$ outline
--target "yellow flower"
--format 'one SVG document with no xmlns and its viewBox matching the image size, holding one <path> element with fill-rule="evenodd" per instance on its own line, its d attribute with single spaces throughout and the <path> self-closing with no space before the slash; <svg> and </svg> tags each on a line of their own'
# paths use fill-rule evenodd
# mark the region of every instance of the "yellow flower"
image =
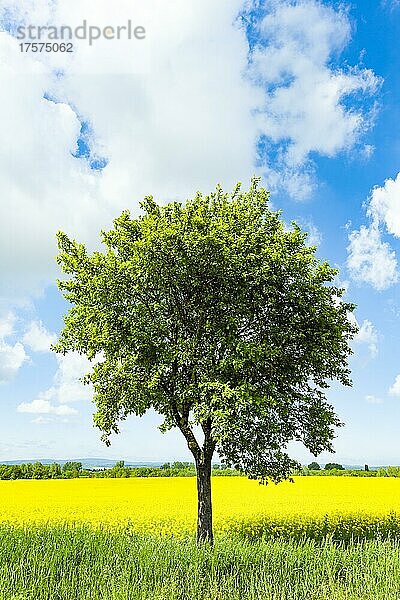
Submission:
<svg viewBox="0 0 400 600">
<path fill-rule="evenodd" d="M 383 533 L 389 528 L 400 527 L 396 514 L 400 516 L 400 478 L 295 477 L 295 483 L 286 482 L 264 486 L 243 477 L 222 477 L 213 479 L 214 526 L 217 534 L 232 531 L 255 537 L 263 532 L 321 536 L 341 527 L 342 532 L 359 533 L 379 526 Z M 195 531 L 197 504 L 195 478 L 132 478 L 126 479 L 19 480 L 0 482 L 0 521 L 17 525 L 30 524 L 88 524 L 95 528 L 99 527 L 154 534 L 181 536 Z"/>
</svg>

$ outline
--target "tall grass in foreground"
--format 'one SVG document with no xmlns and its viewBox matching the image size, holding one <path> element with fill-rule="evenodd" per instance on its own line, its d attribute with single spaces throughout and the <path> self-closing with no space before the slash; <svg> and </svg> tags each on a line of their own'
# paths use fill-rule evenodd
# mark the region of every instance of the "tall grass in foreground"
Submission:
<svg viewBox="0 0 400 600">
<path fill-rule="evenodd" d="M 181 539 L 96 531 L 83 527 L 45 527 L 15 528 L 3 525 L 0 529 L 0 600 L 218 600 L 397 600 L 400 596 L 400 544 L 395 541 L 367 541 L 341 546 L 328 541 L 319 544 L 311 540 L 300 542 L 277 540 L 262 540 L 250 542 L 237 537 L 221 536 L 213 549 L 196 547 L 193 537 Z"/>
</svg>

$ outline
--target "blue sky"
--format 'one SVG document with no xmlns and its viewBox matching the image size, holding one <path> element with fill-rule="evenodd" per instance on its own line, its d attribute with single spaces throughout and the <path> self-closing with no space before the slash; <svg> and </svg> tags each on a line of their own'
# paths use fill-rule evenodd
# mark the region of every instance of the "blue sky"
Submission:
<svg viewBox="0 0 400 600">
<path fill-rule="evenodd" d="M 241 180 L 245 186 L 256 172 L 270 191 L 272 206 L 283 211 L 285 221 L 297 220 L 318 247 L 318 254 L 340 269 L 339 280 L 347 290 L 347 298 L 357 304 L 356 318 L 360 328 L 351 362 L 354 384 L 351 389 L 333 385 L 328 394 L 344 424 L 335 441 L 336 461 L 353 464 L 400 464 L 398 425 L 400 421 L 400 326 L 399 269 L 400 243 L 400 58 L 397 48 L 400 31 L 400 3 L 394 0 L 341 2 L 319 0 L 227 1 L 150 0 L 144 5 L 122 2 L 112 8 L 107 0 L 62 1 L 38 0 L 0 0 L 0 111 L 2 141 L 0 157 L 0 460 L 98 456 L 136 460 L 158 460 L 190 458 L 179 433 L 160 434 L 156 427 L 162 419 L 154 414 L 128 419 L 106 449 L 92 423 L 91 391 L 78 382 L 88 365 L 78 356 L 57 357 L 48 350 L 60 330 L 67 306 L 54 285 L 57 277 L 55 233 L 60 228 L 92 248 L 98 247 L 98 234 L 126 207 L 135 215 L 143 195 L 152 194 L 161 202 L 189 197 L 198 189 L 210 192 L 219 181 L 228 190 Z M 83 19 L 100 26 L 124 24 L 128 19 L 146 27 L 146 40 L 99 40 L 91 46 L 75 39 L 73 55 L 22 53 L 14 33 L 16 24 L 81 24 Z M 293 445 L 292 454 L 305 463 L 313 459 L 303 448 Z M 321 463 L 334 458 L 326 454 L 319 457 Z"/>
</svg>

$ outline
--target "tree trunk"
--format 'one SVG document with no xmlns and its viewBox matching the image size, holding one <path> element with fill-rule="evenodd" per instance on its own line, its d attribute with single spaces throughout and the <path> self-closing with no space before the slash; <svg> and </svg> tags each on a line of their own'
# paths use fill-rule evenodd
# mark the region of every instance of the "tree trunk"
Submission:
<svg viewBox="0 0 400 600">
<path fill-rule="evenodd" d="M 206 542 L 213 544 L 212 508 L 211 489 L 211 458 L 202 458 L 196 461 L 197 479 L 198 505 L 197 539 L 197 543 Z"/>
</svg>

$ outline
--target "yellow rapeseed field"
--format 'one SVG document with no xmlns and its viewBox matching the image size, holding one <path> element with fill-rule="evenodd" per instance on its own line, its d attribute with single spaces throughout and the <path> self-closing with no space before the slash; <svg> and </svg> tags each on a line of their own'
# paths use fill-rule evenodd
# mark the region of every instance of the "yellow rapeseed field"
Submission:
<svg viewBox="0 0 400 600">
<path fill-rule="evenodd" d="M 57 524 L 61 523 L 80 524 L 118 529 L 127 527 L 133 531 L 152 533 L 177 534 L 194 531 L 196 522 L 196 478 L 177 478 L 37 480 L 0 481 L 0 521 L 16 525 L 31 524 Z M 257 534 L 264 529 L 286 530 L 289 526 L 297 531 L 309 527 L 311 522 L 314 528 L 344 517 L 360 521 L 381 519 L 392 512 L 400 513 L 400 479 L 390 478 L 315 477 L 296 477 L 294 483 L 286 482 L 276 485 L 263 486 L 244 477 L 217 477 L 213 479 L 214 522 L 216 533 L 231 530 Z"/>
</svg>

